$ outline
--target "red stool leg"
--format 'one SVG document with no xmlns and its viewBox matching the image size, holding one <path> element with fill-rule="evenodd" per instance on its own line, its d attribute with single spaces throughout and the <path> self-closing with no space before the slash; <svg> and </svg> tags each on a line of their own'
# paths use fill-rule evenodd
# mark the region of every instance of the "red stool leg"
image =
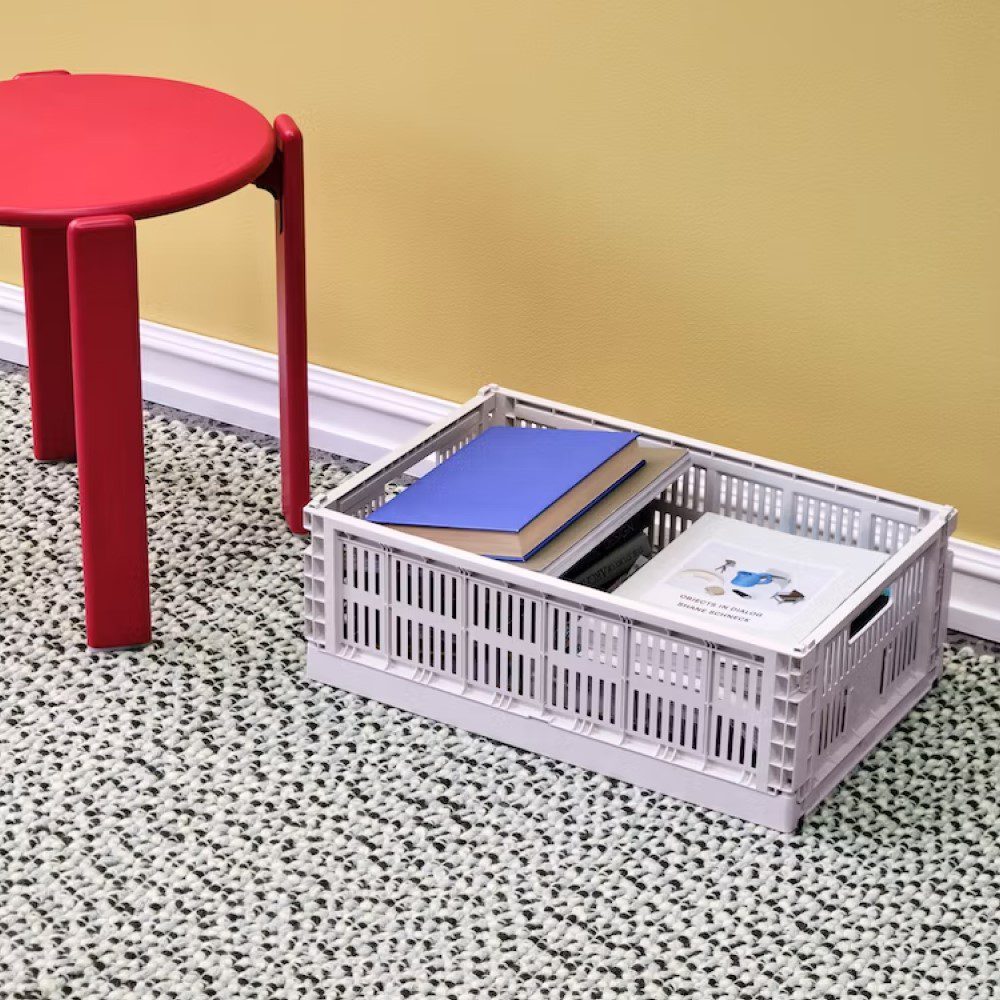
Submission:
<svg viewBox="0 0 1000 1000">
<path fill-rule="evenodd" d="M 272 193 L 275 198 L 278 318 L 280 418 L 280 443 L 282 474 L 282 510 L 290 529 L 297 534 L 304 534 L 303 509 L 310 500 L 308 392 L 308 356 L 307 352 L 303 150 L 301 133 L 290 116 L 282 115 L 275 120 L 277 151 L 273 162 L 256 184 Z"/>
<path fill-rule="evenodd" d="M 144 645 L 151 638 L 146 523 L 135 226 L 131 217 L 118 215 L 78 219 L 68 226 L 69 286 L 79 473 L 81 530 L 88 645 L 96 649 Z"/>
<path fill-rule="evenodd" d="M 33 440 L 35 458 L 44 461 L 73 460 L 76 455 L 74 428 L 66 230 L 58 229 L 22 229 L 21 236 Z"/>
</svg>

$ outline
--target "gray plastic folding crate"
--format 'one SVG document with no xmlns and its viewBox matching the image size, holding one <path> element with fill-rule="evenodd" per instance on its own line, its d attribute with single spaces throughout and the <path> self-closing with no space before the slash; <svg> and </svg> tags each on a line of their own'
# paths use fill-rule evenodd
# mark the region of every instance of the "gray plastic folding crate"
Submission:
<svg viewBox="0 0 1000 1000">
<path fill-rule="evenodd" d="M 955 523 L 955 510 L 629 423 L 491 385 L 407 446 L 374 464 L 306 508 L 311 539 L 305 561 L 308 676 L 434 719 L 777 829 L 791 832 L 907 713 L 939 678 L 951 564 L 947 541 Z M 391 496 L 399 481 L 447 458 L 488 427 L 499 424 L 542 427 L 632 429 L 647 443 L 689 448 L 691 463 L 648 506 L 647 531 L 656 552 L 708 511 L 784 532 L 887 553 L 886 563 L 797 647 L 747 637 L 723 620 L 704 628 L 678 623 L 656 608 L 412 536 L 363 519 Z"/>
</svg>

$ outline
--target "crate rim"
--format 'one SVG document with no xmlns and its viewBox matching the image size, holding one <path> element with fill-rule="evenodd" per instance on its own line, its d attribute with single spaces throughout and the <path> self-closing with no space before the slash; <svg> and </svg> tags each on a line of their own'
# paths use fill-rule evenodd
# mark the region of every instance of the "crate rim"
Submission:
<svg viewBox="0 0 1000 1000">
<path fill-rule="evenodd" d="M 308 518 L 329 522 L 399 557 L 417 553 L 444 568 L 483 578 L 499 578 L 511 586 L 537 593 L 543 599 L 552 597 L 567 604 L 590 607 L 626 623 L 648 622 L 666 631 L 696 638 L 710 648 L 719 645 L 718 638 L 764 657 L 778 655 L 802 659 L 834 628 L 848 621 L 880 591 L 900 567 L 934 544 L 943 528 L 947 536 L 955 530 L 957 514 L 955 508 L 836 477 L 587 410 L 489 383 L 471 398 L 385 456 L 346 479 L 334 489 L 314 498 L 304 510 Z M 494 560 L 413 535 L 402 536 L 395 529 L 335 510 L 333 506 L 339 499 L 406 458 L 428 440 L 482 407 L 490 398 L 500 398 L 586 420 L 615 425 L 654 439 L 666 439 L 697 454 L 733 461 L 754 468 L 789 476 L 793 480 L 814 483 L 878 502 L 887 502 L 916 512 L 926 522 L 918 525 L 911 538 L 885 561 L 865 582 L 816 626 L 800 644 L 784 643 L 763 637 L 751 639 L 743 631 L 721 620 L 712 622 L 710 629 L 667 616 L 657 606 L 598 591 L 554 577 L 546 577 L 513 563 Z"/>
<path fill-rule="evenodd" d="M 514 402 L 562 413 L 589 421 L 597 420 L 653 438 L 666 438 L 691 451 L 786 475 L 796 480 L 816 483 L 871 500 L 892 503 L 912 510 L 933 512 L 952 522 L 957 516 L 957 510 L 953 507 L 798 466 L 642 424 L 615 417 L 489 383 L 466 402 L 456 404 L 454 409 L 375 462 L 349 477 L 333 489 L 313 498 L 305 509 L 313 513 L 329 509 L 329 504 L 404 458 L 426 440 L 479 408 L 491 397 L 502 397 Z"/>
</svg>

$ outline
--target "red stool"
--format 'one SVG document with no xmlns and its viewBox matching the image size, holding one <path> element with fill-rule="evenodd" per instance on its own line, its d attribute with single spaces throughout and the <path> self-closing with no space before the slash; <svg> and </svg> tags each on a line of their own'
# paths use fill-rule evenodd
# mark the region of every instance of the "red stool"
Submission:
<svg viewBox="0 0 1000 1000">
<path fill-rule="evenodd" d="M 76 75 L 57 71 L 23 75 L 0 85 L 0 224 L 21 228 L 34 451 L 38 460 L 78 460 L 87 642 L 93 648 L 140 646 L 151 639 L 145 499 L 135 220 L 187 209 L 254 183 L 274 195 L 276 219 L 282 509 L 291 530 L 303 534 L 303 509 L 309 498 L 308 417 L 302 136 L 291 117 L 279 116 L 272 126 L 252 107 L 218 91 L 174 81 L 129 76 Z"/>
</svg>

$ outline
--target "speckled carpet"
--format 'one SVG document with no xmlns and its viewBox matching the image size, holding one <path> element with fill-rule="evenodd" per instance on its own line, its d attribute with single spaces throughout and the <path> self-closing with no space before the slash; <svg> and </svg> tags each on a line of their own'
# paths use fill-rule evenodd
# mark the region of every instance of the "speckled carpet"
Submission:
<svg viewBox="0 0 1000 1000">
<path fill-rule="evenodd" d="M 259 442 L 154 413 L 147 423 L 156 644 L 141 653 L 91 655 L 83 646 L 74 467 L 36 464 L 31 460 L 27 388 L 20 375 L 0 373 L 0 566 L 4 599 L 0 637 L 0 997 L 123 998 L 541 997 L 990 998 L 1000 995 L 1000 665 L 994 650 L 951 647 L 943 682 L 795 836 L 780 835 L 305 682 L 299 622 L 301 541 L 287 534 L 277 514 L 277 454 Z M 331 461 L 316 465 L 315 486 L 331 487 L 344 473 Z"/>
</svg>

